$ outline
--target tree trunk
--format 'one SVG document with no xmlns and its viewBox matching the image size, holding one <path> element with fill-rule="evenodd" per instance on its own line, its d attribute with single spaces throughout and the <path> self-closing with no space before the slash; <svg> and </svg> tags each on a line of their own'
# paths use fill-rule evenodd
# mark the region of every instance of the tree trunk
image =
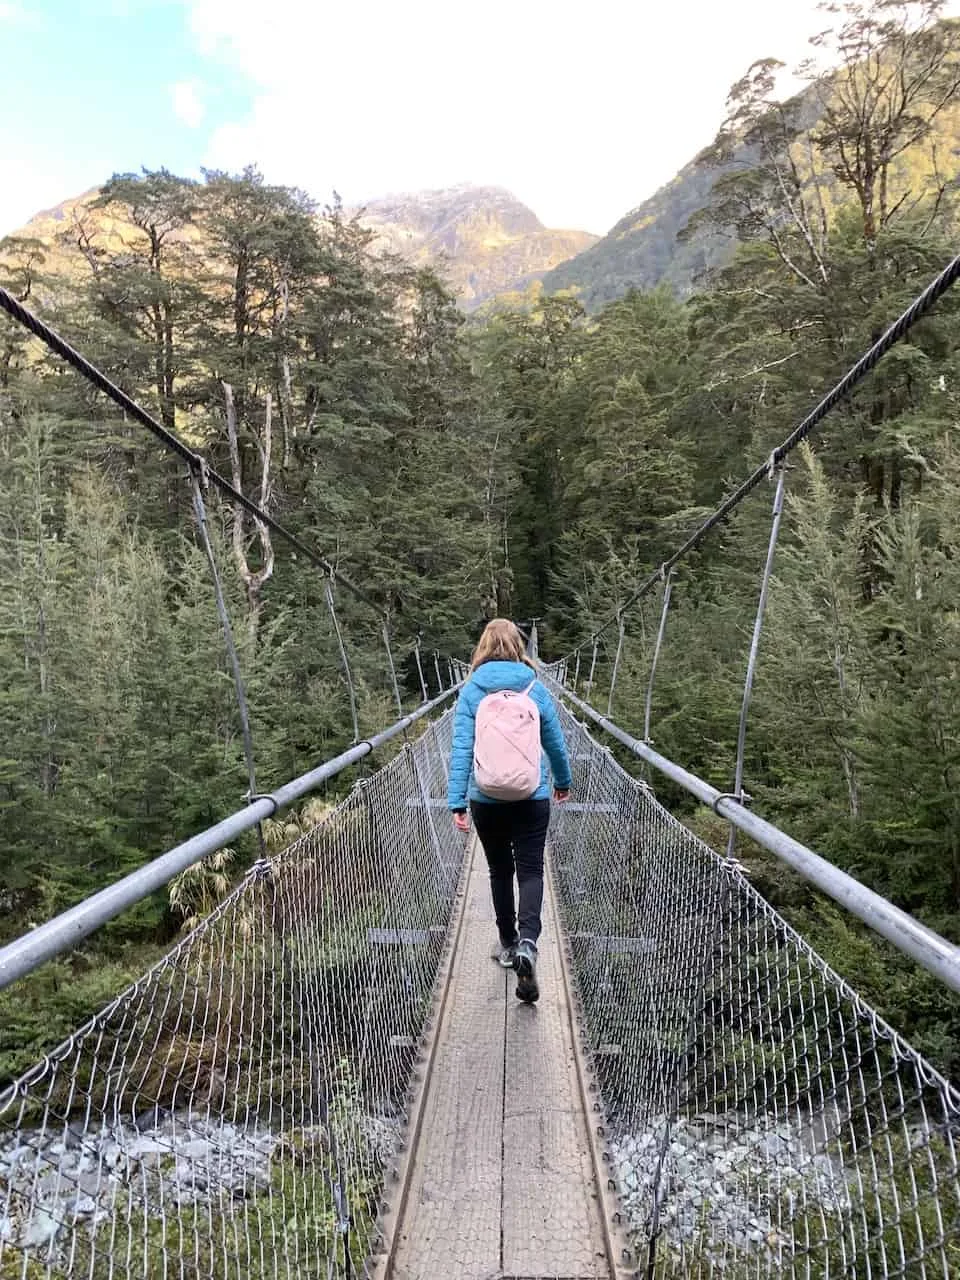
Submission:
<svg viewBox="0 0 960 1280">
<path fill-rule="evenodd" d="M 164 368 L 163 372 L 164 380 L 163 421 L 170 431 L 175 431 L 175 388 L 174 355 L 175 346 L 173 317 L 171 309 L 168 304 L 164 309 L 164 343 L 163 354 Z"/>
<path fill-rule="evenodd" d="M 290 464 L 292 452 L 292 442 L 297 436 L 296 426 L 292 414 L 292 382 L 289 357 L 284 347 L 289 309 L 289 289 L 286 280 L 280 282 L 279 288 L 281 303 L 277 334 L 282 351 L 280 358 L 279 402 L 282 432 L 282 468 L 287 469 Z"/>
<path fill-rule="evenodd" d="M 498 431 L 490 456 L 485 488 L 483 516 L 486 534 L 487 584 L 482 605 L 484 615 L 488 618 L 499 616 L 497 611 L 499 606 L 499 577 L 495 563 L 495 536 L 494 517 L 495 475 L 494 468 L 500 437 Z"/>
<path fill-rule="evenodd" d="M 855 821 L 860 815 L 860 797 L 854 755 L 845 747 L 840 747 L 842 769 L 847 787 L 850 815 Z M 834 667 L 838 680 L 841 708 L 844 720 L 847 720 L 846 705 L 846 679 L 842 652 L 839 640 L 835 638 L 834 651 Z M 836 616 L 836 607 L 834 603 L 834 611 Z"/>
</svg>

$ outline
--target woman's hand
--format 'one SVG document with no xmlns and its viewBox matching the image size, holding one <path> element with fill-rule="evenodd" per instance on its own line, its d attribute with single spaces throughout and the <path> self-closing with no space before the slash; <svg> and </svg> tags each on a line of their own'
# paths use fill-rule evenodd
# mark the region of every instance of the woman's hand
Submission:
<svg viewBox="0 0 960 1280">
<path fill-rule="evenodd" d="M 560 789 L 558 788 L 554 790 L 554 798 L 557 804 L 564 804 L 569 798 L 569 789 Z"/>
<path fill-rule="evenodd" d="M 454 824 L 458 831 L 464 833 L 468 833 L 470 829 L 470 820 L 469 816 L 466 812 L 460 813 L 453 813 L 453 818 Z"/>
</svg>

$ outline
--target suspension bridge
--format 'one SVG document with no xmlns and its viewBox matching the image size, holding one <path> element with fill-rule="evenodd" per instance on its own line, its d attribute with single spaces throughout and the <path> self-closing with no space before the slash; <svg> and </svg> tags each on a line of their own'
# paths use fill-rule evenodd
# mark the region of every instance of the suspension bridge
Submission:
<svg viewBox="0 0 960 1280">
<path fill-rule="evenodd" d="M 958 257 L 770 457 L 637 593 L 662 587 L 662 614 L 641 738 L 611 719 L 626 605 L 568 657 L 538 669 L 558 701 L 574 774 L 570 801 L 552 814 L 538 1006 L 515 1001 L 510 978 L 489 959 L 495 932 L 481 851 L 455 831 L 445 806 L 453 699 L 467 672 L 458 659 L 425 663 L 414 646 L 421 703 L 405 715 L 387 624 L 382 631 L 399 713 L 389 727 L 347 751 L 270 794 L 258 794 L 248 733 L 249 803 L 241 810 L 0 951 L 0 986 L 15 982 L 234 838 L 393 741 L 400 749 L 318 824 L 276 855 L 260 857 L 219 905 L 133 985 L 0 1093 L 0 1277 L 332 1277 L 598 1280 L 602 1277 L 955 1277 L 960 1274 L 960 1094 L 821 959 L 755 890 L 735 856 L 735 832 L 747 834 L 960 993 L 960 951 L 748 809 L 743 788 L 743 744 L 764 601 L 782 512 L 783 458 L 960 274 Z M 733 790 L 723 794 L 652 750 L 650 702 L 675 565 L 767 475 L 777 479 L 769 549 L 746 678 Z M 2 289 L 0 303 L 190 465 L 199 527 L 211 482 L 261 520 L 268 517 Z M 673 816 L 623 762 L 631 758 L 682 787 L 731 823 L 726 853 L 713 850 Z M 619 629 L 605 715 L 595 708 L 597 639 L 612 624 Z M 365 594 L 299 540 L 298 549 L 329 576 L 331 586 Z M 224 633 L 230 630 L 211 559 Z"/>
</svg>

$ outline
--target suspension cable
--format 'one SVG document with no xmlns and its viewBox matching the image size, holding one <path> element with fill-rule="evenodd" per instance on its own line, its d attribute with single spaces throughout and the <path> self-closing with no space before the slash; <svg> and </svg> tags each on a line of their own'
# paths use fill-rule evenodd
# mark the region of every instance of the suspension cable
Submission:
<svg viewBox="0 0 960 1280">
<path fill-rule="evenodd" d="M 604 620 L 578 648 L 601 635 L 617 621 L 621 613 L 654 588 L 675 565 L 697 547 L 714 527 L 720 523 L 768 476 L 772 476 L 785 458 L 876 365 L 889 349 L 905 336 L 914 325 L 960 277 L 960 255 L 959 253 L 861 357 L 786 438 L 772 451 L 768 458 L 747 477 L 690 536 L 678 549 L 650 574 L 616 611 Z"/>
<path fill-rule="evenodd" d="M 283 539 L 307 559 L 339 583 L 354 596 L 383 617 L 385 610 L 373 598 L 321 555 L 266 512 L 208 464 L 205 458 L 191 448 L 143 408 L 48 325 L 25 307 L 7 290 L 0 286 L 0 307 L 42 341 L 97 388 L 155 436 L 163 446 L 187 462 L 194 471 L 202 476 L 204 484 L 211 483 L 260 522 Z"/>
</svg>

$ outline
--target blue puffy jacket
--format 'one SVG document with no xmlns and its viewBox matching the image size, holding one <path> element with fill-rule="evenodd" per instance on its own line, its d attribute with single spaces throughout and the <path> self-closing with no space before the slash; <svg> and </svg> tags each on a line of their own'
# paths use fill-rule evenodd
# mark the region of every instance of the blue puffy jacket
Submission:
<svg viewBox="0 0 960 1280">
<path fill-rule="evenodd" d="M 530 685 L 535 673 L 525 663 L 496 660 L 482 664 L 472 673 L 460 691 L 455 714 L 448 789 L 448 808 L 453 811 L 466 810 L 468 800 L 489 803 L 503 803 L 483 794 L 478 790 L 473 775 L 475 721 L 477 709 L 482 699 L 489 693 L 503 690 L 522 691 Z M 551 695 L 538 680 L 529 691 L 540 712 L 541 742 L 546 754 L 541 764 L 541 783 L 531 798 L 549 800 L 550 792 L 547 758 L 552 769 L 554 784 L 560 790 L 569 789 L 572 781 L 569 761 L 558 715 Z"/>
</svg>

